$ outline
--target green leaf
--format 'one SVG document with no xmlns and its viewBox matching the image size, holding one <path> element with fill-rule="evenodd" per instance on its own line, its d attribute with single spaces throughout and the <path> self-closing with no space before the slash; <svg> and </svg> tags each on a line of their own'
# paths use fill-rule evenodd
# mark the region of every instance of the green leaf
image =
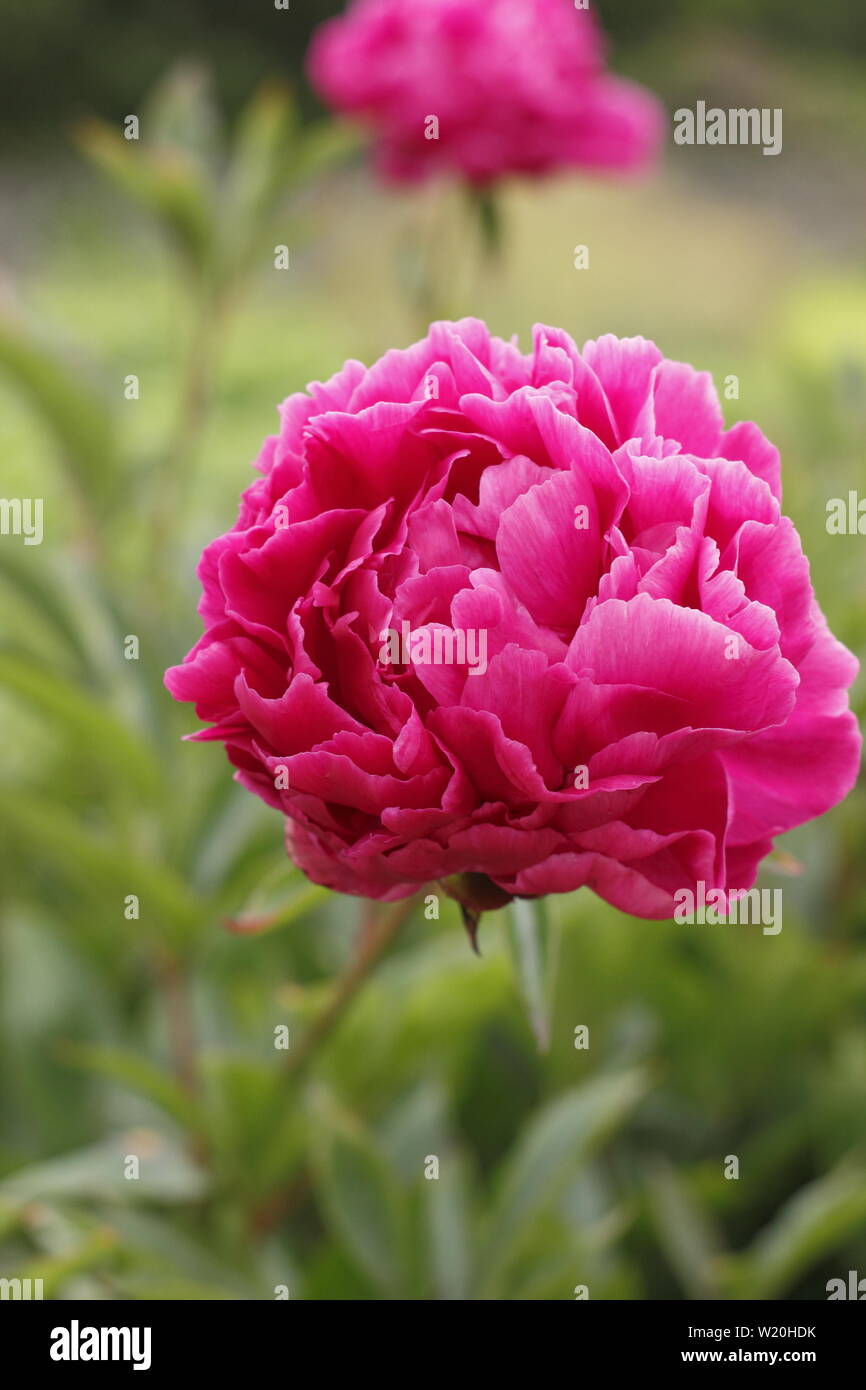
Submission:
<svg viewBox="0 0 866 1390">
<path fill-rule="evenodd" d="M 253 1296 L 233 1292 L 223 1287 L 182 1278 L 169 1272 L 161 1271 L 157 1273 L 138 1272 L 123 1275 L 113 1281 L 123 1300 L 172 1302 L 189 1301 L 235 1301 Z"/>
<path fill-rule="evenodd" d="M 86 645 L 67 603 L 58 576 L 52 573 L 50 562 L 46 566 L 45 557 L 34 555 L 30 549 L 15 550 L 4 546 L 0 551 L 0 579 L 9 586 L 16 600 L 24 606 L 29 619 L 27 624 L 28 634 L 32 631 L 33 620 L 44 625 L 44 630 L 53 634 L 80 667 L 86 669 L 91 665 Z"/>
<path fill-rule="evenodd" d="M 801 1274 L 836 1250 L 850 1244 L 866 1226 L 866 1173 L 862 1168 L 845 1164 L 805 1187 L 788 1201 L 743 1254 L 732 1259 L 729 1266 L 734 1297 L 742 1299 L 775 1299 L 792 1286 Z"/>
<path fill-rule="evenodd" d="M 287 1095 L 284 1080 L 272 1057 L 266 1060 L 250 1056 L 232 1054 L 224 1056 L 206 1056 L 204 1067 L 208 1100 L 208 1124 L 207 1145 L 222 1181 L 251 1208 L 258 1208 L 279 1190 L 287 1187 L 303 1159 L 307 1140 L 306 1117 L 293 1091 Z"/>
<path fill-rule="evenodd" d="M 280 904 L 266 909 L 249 905 L 237 916 L 223 922 L 231 933 L 247 936 L 260 936 L 279 930 L 301 919 L 311 909 L 319 905 L 328 898 L 329 890 L 302 880 L 303 886 Z"/>
<path fill-rule="evenodd" d="M 24 658 L 0 652 L 0 686 L 9 690 L 48 717 L 53 727 L 62 731 L 71 744 L 86 747 L 90 759 L 102 767 L 107 780 L 115 782 L 119 779 L 131 789 L 147 799 L 156 799 L 165 794 L 165 779 L 157 759 L 138 732 L 129 728 L 113 714 L 106 704 L 84 690 L 81 685 L 40 667 Z"/>
<path fill-rule="evenodd" d="M 533 1118 L 507 1163 L 492 1216 L 491 1227 L 480 1264 L 480 1287 L 485 1290 L 494 1287 L 540 1215 L 558 1199 L 571 1177 L 623 1123 L 646 1090 L 647 1082 L 643 1071 L 635 1070 L 601 1077 L 555 1099 Z"/>
<path fill-rule="evenodd" d="M 509 1289 L 509 1301 L 519 1302 L 534 1301 L 573 1301 L 575 1296 L 573 1291 L 577 1283 L 587 1283 L 583 1259 L 572 1247 L 546 1256 L 540 1260 L 529 1263 L 524 1278 L 514 1287 Z M 595 1294 L 600 1280 L 596 1275 L 591 1281 L 591 1291 Z"/>
<path fill-rule="evenodd" d="M 143 142 L 126 140 L 120 132 L 104 121 L 90 120 L 77 127 L 77 142 L 84 153 L 126 195 L 145 207 L 156 219 L 192 270 L 199 276 L 205 276 L 211 265 L 214 230 L 219 221 L 205 173 L 188 153 L 177 147 L 150 147 Z"/>
<path fill-rule="evenodd" d="M 10 1202 L 4 1199 L 0 1199 L 0 1242 L 7 1241 L 21 1229 L 26 1223 L 26 1212 L 20 1203 Z"/>
<path fill-rule="evenodd" d="M 447 1152 L 440 1156 L 439 1179 L 422 1181 L 430 1256 L 430 1276 L 436 1299 L 461 1302 L 469 1298 L 471 1275 L 470 1236 L 471 1228 L 471 1208 L 467 1170 L 464 1160 L 455 1152 Z"/>
<path fill-rule="evenodd" d="M 318 122 L 304 129 L 301 140 L 297 144 L 292 170 L 292 184 L 299 184 L 318 174 L 347 163 L 358 153 L 362 145 L 362 135 L 356 126 L 347 122 L 328 120 Z"/>
<path fill-rule="evenodd" d="M 507 936 L 519 983 L 527 1008 L 531 1027 L 541 1050 L 548 1051 L 550 1044 L 554 982 L 559 933 L 546 899 L 516 899 L 506 908 Z"/>
<path fill-rule="evenodd" d="M 112 1080 L 147 1098 L 184 1128 L 202 1131 L 204 1127 L 204 1117 L 199 1104 L 175 1079 L 146 1059 L 118 1048 L 81 1044 L 69 1044 L 63 1051 L 63 1060 L 71 1065 Z"/>
<path fill-rule="evenodd" d="M 447 1112 L 448 1106 L 447 1093 L 440 1081 L 426 1078 L 400 1097 L 390 1112 L 377 1126 L 377 1136 L 389 1163 L 405 1182 L 410 1183 L 416 1179 L 419 1171 L 419 1155 L 440 1154 L 450 1146 Z"/>
<path fill-rule="evenodd" d="M 141 920 L 133 924 L 137 932 L 160 937 L 179 947 L 192 939 L 208 908 L 189 894 L 183 881 L 167 867 L 133 853 L 122 842 L 97 835 L 83 826 L 77 814 L 58 803 L 20 792 L 0 791 L 0 813 L 10 839 L 53 873 L 59 873 L 82 890 L 95 895 L 112 916 L 116 914 L 120 930 L 124 924 L 122 914 L 125 895 L 138 894 L 141 905 Z"/>
<path fill-rule="evenodd" d="M 11 1174 L 0 1185 L 0 1198 L 18 1204 L 76 1198 L 130 1202 L 151 1200 L 184 1204 L 199 1198 L 205 1190 L 204 1174 L 186 1155 L 180 1144 L 150 1129 L 127 1130 L 87 1148 L 64 1154 Z M 139 1178 L 125 1177 L 126 1161 L 131 1155 L 139 1159 Z"/>
<path fill-rule="evenodd" d="M 255 251 L 262 234 L 262 225 L 287 190 L 290 170 L 297 138 L 297 118 L 294 104 L 288 91 L 272 82 L 261 87 L 242 113 L 238 123 L 221 201 L 222 211 L 219 230 L 227 270 L 232 273 L 243 269 Z"/>
<path fill-rule="evenodd" d="M 324 1214 L 334 1234 L 378 1288 L 387 1295 L 394 1296 L 399 1293 L 400 1254 L 400 1211 L 399 1194 L 394 1177 L 368 1134 L 329 1107 L 316 1118 L 321 1126 L 315 1157 Z"/>
<path fill-rule="evenodd" d="M 42 1297 L 49 1299 L 56 1298 L 69 1281 L 84 1273 L 112 1265 L 118 1254 L 118 1242 L 116 1233 L 109 1228 L 99 1227 L 91 1232 L 86 1240 L 61 1254 L 39 1257 L 21 1270 L 19 1277 L 42 1280 Z"/>
<path fill-rule="evenodd" d="M 687 1296 L 692 1299 L 719 1299 L 722 1295 L 717 1268 L 718 1258 L 717 1245 L 708 1223 L 696 1206 L 675 1170 L 664 1160 L 658 1159 L 647 1167 L 647 1182 L 651 1214 L 659 1240 Z"/>
<path fill-rule="evenodd" d="M 223 1249 L 209 1247 L 207 1230 L 197 1222 L 188 1230 L 173 1223 L 171 1210 L 155 1210 L 142 1207 L 123 1207 L 111 1212 L 112 1227 L 121 1237 L 123 1269 L 114 1272 L 111 1283 L 119 1297 L 142 1298 L 259 1299 L 273 1297 L 273 1283 L 286 1282 L 292 1290 L 298 1285 L 297 1271 L 285 1253 L 273 1279 L 234 1260 L 227 1266 Z M 196 1296 L 190 1292 L 194 1288 L 200 1291 Z"/>
<path fill-rule="evenodd" d="M 212 82 L 208 70 L 198 63 L 182 62 L 172 69 L 149 95 L 142 112 L 140 136 L 145 147 L 174 148 L 182 151 L 199 165 L 213 168 L 219 159 L 221 138 L 220 120 L 214 97 Z"/>
<path fill-rule="evenodd" d="M 91 507 L 102 508 L 111 498 L 119 480 L 112 419 L 104 403 L 90 388 L 80 374 L 70 369 L 55 355 L 36 341 L 22 325 L 0 316 L 0 367 L 28 398 L 51 433 L 60 452 L 62 461 L 78 493 Z"/>
</svg>

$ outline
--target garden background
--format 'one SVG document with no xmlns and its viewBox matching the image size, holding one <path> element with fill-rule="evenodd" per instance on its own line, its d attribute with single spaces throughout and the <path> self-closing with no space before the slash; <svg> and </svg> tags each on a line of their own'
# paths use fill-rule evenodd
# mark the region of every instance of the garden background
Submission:
<svg viewBox="0 0 866 1390">
<path fill-rule="evenodd" d="M 196 559 L 203 544 L 229 525 L 278 401 L 354 357 L 368 361 L 419 336 L 427 310 L 475 314 L 527 345 L 533 321 L 560 325 L 581 342 L 600 333 L 645 334 L 670 356 L 740 381 L 726 419 L 754 419 L 782 451 L 785 507 L 800 531 L 832 629 L 862 658 L 866 649 L 864 537 L 827 535 L 826 502 L 864 486 L 866 415 L 866 11 L 843 1 L 608 0 L 598 6 L 613 45 L 612 66 L 657 90 L 669 111 L 695 104 L 783 108 L 785 149 L 675 147 L 669 134 L 661 170 L 635 185 L 568 177 L 504 190 L 499 259 L 484 258 L 459 190 L 389 193 L 375 182 L 354 139 L 329 125 L 303 82 L 303 53 L 311 30 L 336 4 L 112 3 L 107 0 L 0 1 L 0 493 L 44 499 L 44 544 L 0 538 L 0 1060 L 0 1276 L 43 1277 L 46 1297 L 103 1299 L 355 1299 L 571 1299 L 582 1284 L 593 1299 L 824 1298 L 827 1279 L 866 1269 L 866 838 L 863 792 L 783 842 L 760 882 L 784 890 L 783 932 L 632 920 L 584 892 L 551 902 L 558 953 L 548 998 L 520 922 L 490 914 L 473 956 L 453 903 L 431 921 L 418 908 L 376 964 L 355 944 L 366 906 L 311 887 L 284 861 L 280 819 L 235 785 L 221 748 L 180 742 L 192 719 L 163 690 L 161 675 L 198 637 Z M 121 137 L 128 113 L 141 116 L 141 141 Z M 574 269 L 575 245 L 589 247 L 589 270 Z M 289 247 L 289 269 L 273 265 L 278 244 Z"/>
</svg>

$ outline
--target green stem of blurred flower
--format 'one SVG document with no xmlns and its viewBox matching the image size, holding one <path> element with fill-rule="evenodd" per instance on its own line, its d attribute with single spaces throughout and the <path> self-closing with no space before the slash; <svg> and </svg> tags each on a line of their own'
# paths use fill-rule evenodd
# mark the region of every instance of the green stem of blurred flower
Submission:
<svg viewBox="0 0 866 1390">
<path fill-rule="evenodd" d="M 291 1050 L 287 1056 L 284 1074 L 294 1079 L 308 1066 L 322 1044 L 327 1040 L 348 1010 L 365 981 L 411 915 L 418 901 L 418 897 L 414 896 L 396 903 L 389 911 L 380 911 L 378 903 L 373 903 L 362 921 L 357 938 L 355 951 L 330 1000 L 311 1024 L 297 1047 Z"/>
<path fill-rule="evenodd" d="M 431 322 L 449 317 L 454 283 L 453 247 L 449 235 L 453 228 L 453 210 L 447 186 L 438 183 L 411 200 L 409 222 L 398 252 L 397 276 L 411 308 L 413 331 L 425 336 Z"/>
<path fill-rule="evenodd" d="M 499 263 L 503 249 L 504 227 L 501 206 L 497 193 L 486 186 L 485 188 L 469 188 L 468 193 L 468 207 L 470 220 L 474 222 L 477 229 L 482 253 L 482 265 L 493 267 Z"/>
<path fill-rule="evenodd" d="M 498 193 L 486 188 L 454 188 L 437 182 L 411 205 L 410 220 L 398 256 L 398 277 L 411 307 L 414 331 L 425 336 L 432 321 L 459 317 L 461 313 L 480 314 L 479 292 L 482 287 L 487 288 L 501 265 L 503 245 L 503 221 Z"/>
</svg>

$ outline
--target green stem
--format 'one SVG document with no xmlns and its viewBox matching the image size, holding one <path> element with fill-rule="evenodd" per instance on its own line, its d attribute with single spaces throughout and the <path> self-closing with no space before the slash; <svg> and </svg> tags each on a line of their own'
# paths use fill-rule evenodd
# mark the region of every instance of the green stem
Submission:
<svg viewBox="0 0 866 1390">
<path fill-rule="evenodd" d="M 317 1016 L 302 1037 L 299 1045 L 288 1052 L 282 1076 L 294 1082 L 308 1067 L 343 1019 L 364 983 L 410 916 L 418 899 L 413 897 L 395 904 L 390 911 L 380 912 L 378 903 L 369 903 L 360 925 L 353 956 L 328 1003 Z M 288 1186 L 273 1193 L 250 1213 L 250 1233 L 253 1239 L 259 1239 L 274 1228 L 306 1193 L 309 1178 L 302 1172 Z"/>
<path fill-rule="evenodd" d="M 228 310 L 228 293 L 223 289 L 203 290 L 196 310 L 174 422 L 156 472 L 152 516 L 150 573 L 158 584 L 163 573 L 166 548 L 193 481 L 201 436 L 207 421 L 217 367 L 220 342 Z"/>
<path fill-rule="evenodd" d="M 401 901 L 384 913 L 379 912 L 373 903 L 361 924 L 354 954 L 328 1003 L 310 1025 L 296 1048 L 290 1050 L 286 1059 L 284 1074 L 294 1079 L 307 1068 L 322 1045 L 331 1035 L 347 1012 L 365 981 L 410 916 L 416 904 L 416 897 Z"/>
<path fill-rule="evenodd" d="M 180 1087 L 192 1098 L 198 1098 L 201 1082 L 198 1058 L 198 1051 L 190 992 L 190 980 L 187 968 L 173 955 L 165 955 L 158 959 L 155 966 L 156 981 L 163 998 L 173 1073 Z M 190 1153 L 195 1161 L 204 1164 L 207 1158 L 205 1141 L 201 1134 L 193 1132 L 189 1138 Z"/>
</svg>

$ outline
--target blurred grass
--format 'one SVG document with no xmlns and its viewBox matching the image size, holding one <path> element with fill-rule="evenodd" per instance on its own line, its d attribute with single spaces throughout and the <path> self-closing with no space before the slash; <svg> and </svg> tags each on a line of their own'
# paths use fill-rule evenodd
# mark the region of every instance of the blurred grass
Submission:
<svg viewBox="0 0 866 1390">
<path fill-rule="evenodd" d="M 481 961 L 471 955 L 451 903 L 438 922 L 416 916 L 302 1078 L 282 1066 L 273 1031 L 287 1025 L 293 1046 L 347 961 L 358 904 L 331 895 L 260 939 L 226 933 L 225 919 L 266 912 L 304 887 L 283 860 L 279 819 L 233 785 L 219 749 L 178 743 L 190 719 L 161 692 L 159 672 L 197 637 L 195 563 L 203 543 L 228 526 L 278 401 L 353 356 L 369 361 L 419 332 L 393 273 L 410 227 L 427 229 L 455 313 L 474 313 L 527 346 L 533 321 L 556 323 L 581 340 L 605 332 L 651 335 L 668 355 L 740 380 L 740 400 L 724 402 L 728 421 L 754 418 L 782 450 L 786 508 L 802 533 L 819 597 L 837 634 L 862 656 L 866 647 L 866 585 L 861 538 L 826 535 L 826 500 L 862 485 L 866 387 L 866 268 L 849 226 L 851 190 L 842 178 L 817 210 L 808 199 L 814 154 L 795 143 L 784 165 L 746 149 L 669 163 L 654 183 L 629 187 L 574 181 L 507 190 L 505 259 L 492 273 L 473 263 L 459 204 L 384 194 L 359 169 L 322 178 L 275 239 L 291 244 L 292 271 L 275 272 L 269 244 L 220 346 L 194 482 L 173 513 L 169 575 L 148 571 L 149 519 L 141 492 L 171 427 L 196 308 L 160 238 L 89 172 L 40 179 L 41 220 L 13 229 L 2 297 L 104 400 L 134 484 L 106 523 L 68 490 L 46 422 L 0 377 L 0 447 L 4 494 L 45 497 L 46 544 L 15 554 L 3 583 L 5 660 L 32 661 L 0 698 L 8 745 L 1 790 L 0 1040 L 7 1063 L 0 1086 L 0 1273 L 46 1277 L 49 1296 L 96 1298 L 270 1298 L 284 1285 L 292 1298 L 572 1298 L 586 1284 L 591 1298 L 824 1297 L 826 1279 L 866 1265 L 866 896 L 863 792 L 786 841 L 804 873 L 764 880 L 785 890 L 783 933 L 634 921 L 581 894 L 553 904 L 561 935 L 549 1053 L 540 1055 L 513 975 L 503 915 L 484 919 Z M 814 67 L 799 110 L 811 119 L 825 96 L 825 130 L 857 130 L 862 96 Z M 142 663 L 123 662 L 119 644 L 128 631 L 142 634 Z M 32 599 L 31 585 L 47 584 L 60 612 Z M 127 374 L 140 375 L 141 400 L 123 400 Z M 590 270 L 572 269 L 577 243 L 590 246 Z M 141 895 L 141 917 L 124 918 L 125 894 Z M 774 59 L 795 95 L 798 65 Z M 103 549 L 101 580 L 92 577 L 93 547 Z M 127 1157 L 139 1158 L 140 1177 L 124 1179 Z M 589 1049 L 574 1047 L 578 1026 L 589 1027 Z M 729 1155 L 739 1157 L 739 1178 L 723 1176 Z M 423 1176 L 430 1157 L 439 1158 L 439 1180 Z"/>
</svg>

